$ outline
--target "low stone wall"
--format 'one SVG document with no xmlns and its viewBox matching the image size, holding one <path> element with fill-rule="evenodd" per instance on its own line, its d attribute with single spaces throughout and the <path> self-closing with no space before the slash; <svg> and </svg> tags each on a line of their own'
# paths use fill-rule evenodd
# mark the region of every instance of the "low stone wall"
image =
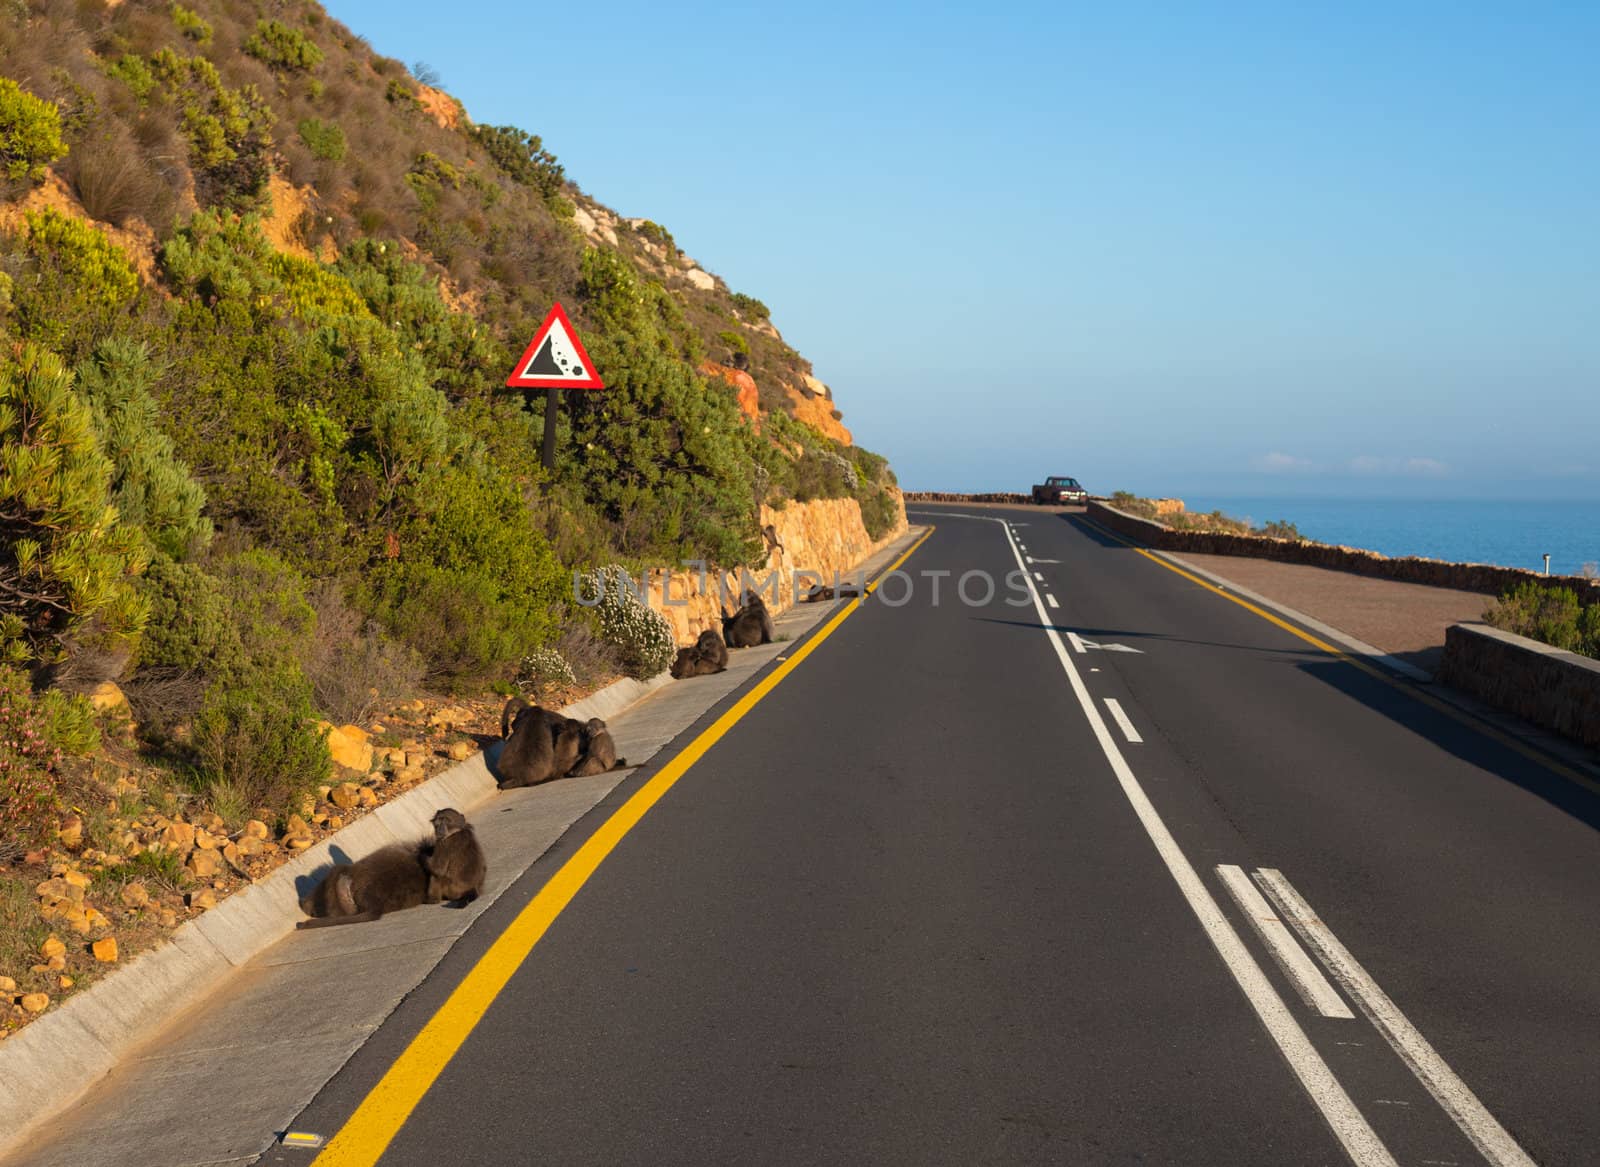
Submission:
<svg viewBox="0 0 1600 1167">
<path fill-rule="evenodd" d="M 1593 748 L 1600 748 L 1600 662 L 1485 625 L 1455 624 L 1447 629 L 1444 653 L 1436 679 L 1479 698 L 1489 704 Z"/>
<path fill-rule="evenodd" d="M 857 500 L 846 498 L 787 504 L 781 511 L 763 505 L 759 521 L 772 528 L 778 538 L 763 567 L 747 570 L 775 614 L 787 609 L 817 581 L 832 583 L 836 572 L 843 579 L 880 548 L 907 530 L 903 498 L 899 502 L 895 524 L 885 538 L 875 541 L 867 533 Z M 730 612 L 741 592 L 739 574 L 708 566 L 704 572 L 692 569 L 652 573 L 647 602 L 667 619 L 679 646 L 691 644 L 703 629 L 720 630 L 724 600 Z"/>
<path fill-rule="evenodd" d="M 1584 604 L 1600 602 L 1600 582 L 1580 576 L 1547 576 L 1533 571 L 1489 565 L 1455 563 L 1418 557 L 1388 557 L 1375 552 L 1334 545 L 1259 536 L 1183 531 L 1126 513 L 1107 504 L 1090 501 L 1087 517 L 1107 528 L 1158 549 L 1259 558 L 1310 565 L 1358 574 L 1498 596 L 1517 584 L 1530 581 L 1546 587 L 1570 587 Z"/>
</svg>

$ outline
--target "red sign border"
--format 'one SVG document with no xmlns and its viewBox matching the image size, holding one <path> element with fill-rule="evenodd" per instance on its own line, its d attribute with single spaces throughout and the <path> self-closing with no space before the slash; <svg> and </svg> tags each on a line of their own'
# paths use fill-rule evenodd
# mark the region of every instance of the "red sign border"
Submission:
<svg viewBox="0 0 1600 1167">
<path fill-rule="evenodd" d="M 599 390 L 606 388 L 560 303 L 556 301 L 529 345 L 514 366 L 505 383 L 509 388 L 542 388 Z M 526 369 L 558 319 L 572 343 L 588 376 L 586 380 L 575 380 L 567 378 L 520 376 L 517 370 Z"/>
</svg>

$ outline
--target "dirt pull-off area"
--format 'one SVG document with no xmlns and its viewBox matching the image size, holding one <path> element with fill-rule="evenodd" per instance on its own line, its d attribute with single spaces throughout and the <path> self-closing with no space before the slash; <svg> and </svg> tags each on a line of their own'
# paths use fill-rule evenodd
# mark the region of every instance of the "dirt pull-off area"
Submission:
<svg viewBox="0 0 1600 1167">
<path fill-rule="evenodd" d="M 1445 643 L 1445 631 L 1451 624 L 1480 621 L 1493 597 L 1478 593 L 1370 577 L 1318 567 L 1251 558 L 1186 552 L 1169 554 L 1177 562 L 1188 563 L 1319 620 L 1431 674 L 1436 671 Z"/>
</svg>

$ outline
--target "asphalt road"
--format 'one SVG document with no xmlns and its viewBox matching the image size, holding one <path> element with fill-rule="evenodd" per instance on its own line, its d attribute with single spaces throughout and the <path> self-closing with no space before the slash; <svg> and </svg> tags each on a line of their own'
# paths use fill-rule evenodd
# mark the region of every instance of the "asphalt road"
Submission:
<svg viewBox="0 0 1600 1167">
<path fill-rule="evenodd" d="M 939 529 L 883 587 L 699 759 L 609 855 L 527 957 L 389 1143 L 381 1163 L 744 1164 L 1451 1164 L 1600 1162 L 1600 800 L 1510 748 L 1086 526 L 1078 515 L 916 504 Z M 609 813 L 652 775 L 635 775 L 493 909 L 301 1116 L 296 1129 L 335 1133 L 497 934 Z M 984 572 L 999 585 L 988 603 L 963 603 L 955 586 L 965 572 Z M 1307 971 L 1292 975 L 1262 936 L 1286 935 Z M 1022 560 L 1038 597 L 1005 586 Z M 305 1163 L 306 1151 L 274 1150 L 262 1162 Z M 970 576 L 966 598 L 983 599 L 982 577 Z"/>
</svg>

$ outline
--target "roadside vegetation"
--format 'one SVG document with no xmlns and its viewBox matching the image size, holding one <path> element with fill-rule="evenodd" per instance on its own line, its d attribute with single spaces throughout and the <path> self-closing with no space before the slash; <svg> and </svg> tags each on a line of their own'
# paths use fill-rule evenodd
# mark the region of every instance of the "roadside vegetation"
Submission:
<svg viewBox="0 0 1600 1167">
<path fill-rule="evenodd" d="M 1600 602 L 1584 603 L 1576 591 L 1567 587 L 1546 587 L 1529 580 L 1508 590 L 1484 613 L 1484 620 L 1494 627 L 1562 649 L 1600 659 Z M 1585 574 L 1594 574 L 1593 565 L 1586 565 Z"/>
<path fill-rule="evenodd" d="M 706 559 L 731 568 L 765 560 L 759 508 L 818 498 L 855 497 L 875 538 L 892 526 L 897 488 L 886 462 L 791 415 L 816 397 L 808 363 L 781 340 L 765 304 L 691 268 L 664 226 L 620 220 L 586 197 L 538 136 L 512 126 L 474 126 L 461 107 L 310 4 L 60 4 L 20 0 L 0 9 L 0 917 L 1 986 L 0 1032 L 28 1012 L 18 997 L 62 992 L 100 967 L 84 947 L 117 928 L 162 927 L 358 806 L 330 752 L 329 726 L 377 725 L 361 783 L 408 782 L 507 693 L 520 688 L 552 701 L 658 665 L 671 654 L 651 620 L 595 613 L 571 602 L 573 573 Z M 567 396 L 554 472 L 539 465 L 543 401 L 503 389 L 507 371 L 554 300 L 565 304 L 609 387 Z M 755 377 L 761 410 L 744 409 L 717 364 Z M 64 956 L 39 947 L 57 934 L 77 937 Z M 581 228 L 579 214 L 616 224 L 608 233 Z"/>
<path fill-rule="evenodd" d="M 1225 515 L 1220 509 L 1207 513 L 1192 513 L 1185 510 L 1180 499 L 1154 500 L 1140 497 L 1125 491 L 1117 491 L 1111 498 L 1111 504 L 1120 510 L 1138 517 L 1162 523 L 1176 530 L 1239 535 L 1251 535 L 1269 538 L 1300 541 L 1304 538 L 1293 523 L 1282 519 L 1255 526 L 1246 521 Z"/>
</svg>

